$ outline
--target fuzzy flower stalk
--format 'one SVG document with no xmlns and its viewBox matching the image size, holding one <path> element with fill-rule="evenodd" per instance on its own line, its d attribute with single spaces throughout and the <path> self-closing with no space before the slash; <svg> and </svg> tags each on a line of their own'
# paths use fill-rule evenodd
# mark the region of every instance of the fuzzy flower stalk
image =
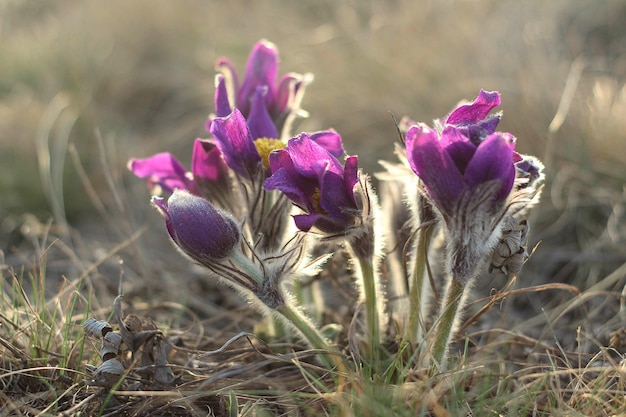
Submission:
<svg viewBox="0 0 626 417">
<path fill-rule="evenodd" d="M 153 203 L 165 218 L 166 228 L 172 240 L 181 252 L 210 271 L 212 275 L 240 292 L 262 311 L 279 317 L 294 327 L 312 347 L 327 352 L 320 356 L 329 370 L 336 366 L 340 371 L 344 366 L 338 352 L 328 344 L 326 340 L 315 327 L 299 310 L 291 305 L 291 296 L 283 288 L 283 281 L 296 274 L 302 259 L 302 245 L 299 239 L 295 239 L 292 246 L 284 249 L 282 253 L 263 259 L 242 235 L 240 226 L 230 214 L 215 207 L 205 199 L 182 190 L 175 190 L 168 200 L 158 197 L 153 197 Z"/>
<path fill-rule="evenodd" d="M 431 292 L 433 288 L 429 274 L 431 270 L 428 262 L 431 240 L 436 230 L 436 216 L 430 204 L 423 194 L 419 192 L 420 181 L 409 165 L 404 147 L 397 144 L 395 152 L 401 163 L 392 163 L 385 161 L 379 161 L 384 168 L 384 172 L 377 173 L 380 183 L 382 206 L 385 215 L 382 220 L 387 222 L 386 229 L 398 231 L 391 235 L 387 243 L 389 252 L 385 259 L 386 267 L 390 270 L 392 279 L 388 287 L 389 294 L 394 298 L 394 302 L 389 305 L 397 311 L 391 311 L 393 320 L 398 323 L 398 328 L 403 332 L 401 347 L 410 344 L 418 345 L 423 342 L 423 333 L 426 327 L 425 323 L 430 307 Z M 416 123 L 404 118 L 398 126 L 400 135 Z"/>
<path fill-rule="evenodd" d="M 306 88 L 313 75 L 289 73 L 278 79 L 278 49 L 269 41 L 261 40 L 252 48 L 242 79 L 228 58 L 218 58 L 215 97 L 215 111 L 204 125 L 211 135 L 210 139 L 195 139 L 190 170 L 167 151 L 146 158 L 131 158 L 127 167 L 138 177 L 146 179 L 153 196 L 153 203 L 164 217 L 169 236 L 183 253 L 206 268 L 224 283 L 238 290 L 262 311 L 292 324 L 313 347 L 336 353 L 316 329 L 293 303 L 291 294 L 284 288 L 283 283 L 303 274 L 302 262 L 306 257 L 303 235 L 290 233 L 289 213 L 292 205 L 282 192 L 264 189 L 263 183 L 270 174 L 269 155 L 272 151 L 284 148 L 294 120 L 307 114 L 299 107 Z M 331 130 L 309 134 L 312 140 L 337 158 L 344 154 L 340 136 Z M 325 364 L 340 367 L 337 355 L 324 355 Z"/>
<path fill-rule="evenodd" d="M 505 229 L 510 228 L 511 223 L 517 224 L 528 208 L 538 200 L 539 188 L 543 177 L 541 165 L 536 159 L 519 155 L 515 151 L 516 138 L 512 135 L 495 131 L 502 113 L 489 114 L 492 109 L 500 104 L 499 93 L 481 91 L 474 102 L 457 107 L 433 129 L 423 124 L 415 124 L 407 130 L 405 143 L 408 161 L 411 168 L 420 178 L 423 194 L 433 208 L 445 232 L 446 246 L 445 273 L 450 277 L 434 332 L 429 342 L 430 352 L 440 369 L 444 369 L 448 347 L 455 326 L 459 319 L 467 288 L 479 273 L 482 266 L 498 245 Z"/>
<path fill-rule="evenodd" d="M 265 188 L 269 190 L 280 190 L 299 208 L 305 213 L 293 215 L 296 226 L 302 231 L 316 233 L 324 240 L 345 240 L 354 259 L 366 312 L 369 348 L 372 355 L 379 350 L 381 338 L 381 322 L 383 307 L 378 269 L 381 257 L 380 239 L 377 239 L 375 216 L 377 202 L 366 178 L 360 176 L 357 156 L 348 156 L 343 166 L 334 154 L 306 134 L 302 134 L 290 140 L 286 148 L 272 152 L 269 159 L 272 174 L 265 182 Z"/>
</svg>

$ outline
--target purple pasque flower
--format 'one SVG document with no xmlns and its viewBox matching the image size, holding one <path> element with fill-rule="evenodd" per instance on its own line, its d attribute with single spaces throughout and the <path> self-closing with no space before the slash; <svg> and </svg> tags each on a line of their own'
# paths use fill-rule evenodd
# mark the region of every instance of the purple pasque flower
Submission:
<svg viewBox="0 0 626 417">
<path fill-rule="evenodd" d="M 512 188 L 515 177 L 515 169 L 513 161 L 515 138 L 507 133 L 494 133 L 485 138 L 477 147 L 462 132 L 452 127 L 445 128 L 440 137 L 434 130 L 423 124 L 419 124 L 410 128 L 406 135 L 405 141 L 408 161 L 412 169 L 422 180 L 428 194 L 444 217 L 453 215 L 462 196 L 475 190 L 483 184 L 493 183 L 490 202 L 494 212 L 504 203 Z"/>
<path fill-rule="evenodd" d="M 450 125 L 444 128 L 440 137 L 435 130 L 423 124 L 410 127 L 406 135 L 406 143 L 407 158 L 411 168 L 421 179 L 426 193 L 432 204 L 440 214 L 448 232 L 448 258 L 450 270 L 458 281 L 466 283 L 475 276 L 482 261 L 493 247 L 500 235 L 500 224 L 505 206 L 513 187 L 516 171 L 513 161 L 515 142 L 515 138 L 507 133 L 491 133 L 477 145 L 460 130 Z"/>
<path fill-rule="evenodd" d="M 271 121 L 268 116 L 265 108 L 255 104 L 247 121 L 236 107 L 228 116 L 215 118 L 210 125 L 210 130 L 229 167 L 242 176 L 253 179 L 261 169 L 268 170 L 270 166 L 269 156 L 272 151 L 284 148 L 286 143 L 271 135 L 276 132 Z M 309 138 L 325 149 L 333 156 L 340 158 L 344 153 L 341 137 L 333 129 L 311 133 Z"/>
<path fill-rule="evenodd" d="M 250 110 L 252 98 L 258 86 L 264 86 L 268 88 L 268 93 L 265 98 L 266 108 L 270 109 L 275 99 L 276 89 L 276 79 L 278 75 L 278 62 L 279 64 L 278 51 L 276 45 L 266 40 L 260 40 L 253 47 L 250 53 L 246 64 L 245 75 L 240 85 L 238 74 L 233 63 L 227 58 L 219 58 L 216 63 L 216 69 L 221 72 L 227 77 L 232 77 L 232 86 L 228 85 L 227 89 L 231 88 L 229 99 L 231 107 L 236 107 L 240 109 L 243 114 L 247 116 Z M 235 101 L 230 100 L 233 96 Z"/>
<path fill-rule="evenodd" d="M 215 277 L 232 286 L 250 293 L 270 309 L 277 309 L 285 303 L 285 299 L 281 284 L 284 278 L 292 275 L 303 259 L 302 239 L 298 238 L 293 239 L 279 251 L 275 251 L 268 256 L 258 252 L 256 247 L 247 242 L 239 224 L 230 213 L 218 209 L 205 199 L 183 190 L 175 190 L 168 200 L 154 196 L 151 201 L 164 217 L 167 230 L 172 240 L 184 254 L 214 273 Z"/>
<path fill-rule="evenodd" d="M 164 216 L 167 229 L 171 238 L 182 251 L 193 259 L 202 264 L 208 266 L 212 265 L 216 261 L 227 257 L 241 241 L 240 227 L 230 215 L 216 208 L 204 198 L 192 194 L 184 190 L 176 189 L 167 201 L 160 197 L 153 197 L 152 202 Z"/>
<path fill-rule="evenodd" d="M 195 192 L 196 188 L 192 177 L 183 165 L 169 152 L 162 152 L 147 158 L 131 158 L 127 165 L 128 169 L 134 173 L 137 177 L 147 179 L 147 183 L 152 193 L 157 194 L 165 193 L 170 194 L 176 189 L 183 189 Z"/>
<path fill-rule="evenodd" d="M 216 68 L 221 74 L 217 76 L 215 98 L 216 116 L 225 118 L 236 106 L 247 120 L 256 104 L 265 108 L 277 131 L 285 133 L 283 128 L 289 124 L 287 120 L 300 112 L 300 104 L 306 85 L 312 80 L 312 75 L 291 73 L 285 74 L 277 84 L 276 80 L 278 73 L 278 49 L 274 44 L 266 40 L 261 40 L 254 45 L 247 61 L 244 79 L 241 83 L 234 65 L 228 58 L 217 59 Z M 257 94 L 259 88 L 266 90 L 260 98 Z"/>
<path fill-rule="evenodd" d="M 331 152 L 313 140 L 305 133 L 291 139 L 286 148 L 274 151 L 270 154 L 269 161 L 272 175 L 266 180 L 264 185 L 267 190 L 280 190 L 297 206 L 307 214 L 294 215 L 295 224 L 300 230 L 307 231 L 314 227 L 327 234 L 342 234 L 355 225 L 360 214 L 360 210 L 354 191 L 355 185 L 359 182 L 358 161 L 356 156 L 347 157 L 344 167 Z"/>
<path fill-rule="evenodd" d="M 220 151 L 211 140 L 201 139 L 195 139 L 193 148 L 191 169 L 190 173 L 170 152 L 159 153 L 147 158 L 131 158 L 128 163 L 128 167 L 138 178 L 146 178 L 150 189 L 156 194 L 164 193 L 170 194 L 177 189 L 186 190 L 195 194 L 200 194 L 206 188 L 216 184 L 226 183 L 228 174 L 226 165 Z"/>
</svg>

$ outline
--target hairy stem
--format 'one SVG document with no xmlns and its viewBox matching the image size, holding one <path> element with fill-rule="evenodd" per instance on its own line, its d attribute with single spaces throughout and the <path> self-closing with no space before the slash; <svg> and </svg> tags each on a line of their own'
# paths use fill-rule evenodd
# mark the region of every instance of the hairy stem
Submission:
<svg viewBox="0 0 626 417">
<path fill-rule="evenodd" d="M 431 352 L 433 358 L 440 371 L 445 370 L 449 344 L 453 334 L 453 330 L 459 317 L 459 313 L 461 309 L 465 287 L 463 283 L 452 276 L 442 306 L 441 314 L 438 321 L 433 338 Z"/>
<path fill-rule="evenodd" d="M 329 353 L 322 353 L 320 357 L 326 368 L 330 370 L 334 368 L 340 373 L 345 373 L 346 368 L 341 355 L 335 348 L 330 345 L 318 330 L 309 320 L 304 317 L 300 311 L 292 308 L 286 304 L 284 304 L 275 310 L 279 314 L 296 328 L 304 337 L 311 347 Z"/>
<path fill-rule="evenodd" d="M 373 354 L 378 351 L 380 344 L 381 337 L 380 332 L 380 321 L 378 309 L 378 299 L 376 280 L 373 263 L 369 260 L 359 258 L 358 260 L 360 267 L 365 303 L 368 330 L 369 338 L 370 350 Z"/>
<path fill-rule="evenodd" d="M 415 261 L 413 265 L 412 276 L 412 281 L 409 296 L 409 309 L 410 309 L 408 326 L 405 335 L 405 340 L 412 342 L 420 342 L 422 337 L 423 329 L 423 317 L 425 310 L 425 284 L 428 271 L 427 262 L 428 245 L 432 235 L 433 225 L 418 229 L 415 247 Z"/>
</svg>

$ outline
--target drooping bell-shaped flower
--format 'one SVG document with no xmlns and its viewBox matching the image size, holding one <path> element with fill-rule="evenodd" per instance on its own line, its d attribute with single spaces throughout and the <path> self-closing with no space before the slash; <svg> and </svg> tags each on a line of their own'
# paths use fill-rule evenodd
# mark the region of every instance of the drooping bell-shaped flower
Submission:
<svg viewBox="0 0 626 417">
<path fill-rule="evenodd" d="M 293 216 L 299 230 L 307 231 L 314 227 L 325 233 L 332 234 L 342 234 L 357 224 L 361 209 L 355 197 L 355 186 L 359 181 L 357 156 L 347 157 L 344 165 L 329 151 L 311 139 L 309 135 L 304 133 L 290 140 L 286 148 L 272 152 L 269 161 L 272 175 L 265 181 L 265 188 L 269 190 L 279 189 L 296 205 L 307 213 Z"/>
<path fill-rule="evenodd" d="M 167 200 L 155 196 L 151 200 L 164 217 L 167 230 L 172 240 L 183 253 L 213 273 L 215 277 L 230 285 L 259 300 L 267 307 L 275 310 L 285 303 L 281 283 L 285 276 L 289 276 L 302 258 L 297 247 L 289 247 L 283 252 L 273 253 L 271 257 L 266 258 L 247 242 L 238 223 L 231 214 L 215 207 L 207 200 L 183 190 L 176 190 Z M 242 247 L 252 250 L 253 254 L 242 251 Z M 301 244 L 300 239 L 295 239 L 293 244 Z"/>
<path fill-rule="evenodd" d="M 525 157 L 515 152 L 516 140 L 513 135 L 496 131 L 502 113 L 489 114 L 500 102 L 500 94 L 481 90 L 474 102 L 459 105 L 445 117 L 435 121 L 435 130 L 423 124 L 414 124 L 406 130 L 405 143 L 408 164 L 421 180 L 419 186 L 424 200 L 428 201 L 444 230 L 446 243 L 446 259 L 444 271 L 449 279 L 442 299 L 439 318 L 426 342 L 436 364 L 445 370 L 448 347 L 460 316 L 467 284 L 477 276 L 483 263 L 491 256 L 490 270 L 505 273 L 517 273 L 527 257 L 525 244 L 527 223 L 522 217 L 526 209 L 536 202 L 542 180 L 541 164 L 533 158 Z M 423 279 L 423 259 L 416 256 L 416 277 Z"/>
<path fill-rule="evenodd" d="M 171 238 L 183 252 L 199 263 L 208 266 L 221 259 L 228 257 L 240 243 L 241 233 L 239 226 L 231 215 L 216 208 L 204 198 L 196 196 L 186 191 L 176 189 L 167 201 L 160 197 L 153 197 L 152 201 L 165 218 L 166 227 Z"/>
<path fill-rule="evenodd" d="M 265 180 L 264 187 L 268 190 L 279 190 L 305 213 L 292 216 L 298 229 L 305 232 L 311 231 L 320 235 L 325 240 L 339 239 L 345 241 L 351 256 L 355 260 L 354 271 L 359 280 L 359 288 L 365 308 L 369 345 L 373 352 L 381 342 L 381 325 L 384 321 L 384 306 L 380 276 L 378 272 L 382 249 L 382 240 L 377 238 L 380 234 L 377 220 L 378 206 L 376 197 L 366 177 L 360 177 L 357 156 L 348 156 L 342 165 L 333 153 L 313 140 L 307 133 L 302 133 L 297 137 L 290 139 L 286 148 L 274 151 L 270 154 L 269 161 L 272 175 Z"/>
</svg>

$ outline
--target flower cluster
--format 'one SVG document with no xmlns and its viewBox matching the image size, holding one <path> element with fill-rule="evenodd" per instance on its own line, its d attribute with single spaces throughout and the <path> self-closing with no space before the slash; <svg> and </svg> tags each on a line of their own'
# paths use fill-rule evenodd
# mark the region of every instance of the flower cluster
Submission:
<svg viewBox="0 0 626 417">
<path fill-rule="evenodd" d="M 528 226 L 525 214 L 537 202 L 543 179 L 541 162 L 516 152 L 516 139 L 512 134 L 496 130 L 503 113 L 491 111 L 501 103 L 498 92 L 481 91 L 473 102 L 460 105 L 430 127 L 422 123 L 406 122 L 404 147 L 400 152 L 400 164 L 383 163 L 389 172 L 381 177 L 386 214 L 382 212 L 368 177 L 358 168 L 358 156 L 346 156 L 340 135 L 332 129 L 316 132 L 292 133 L 293 120 L 305 114 L 300 107 L 302 96 L 313 76 L 288 73 L 278 81 L 278 50 L 272 43 L 262 40 L 252 48 L 242 81 L 230 59 L 218 58 L 214 110 L 205 125 L 211 138 L 194 140 L 190 171 L 168 152 L 129 161 L 129 168 L 136 176 L 146 179 L 154 196 L 152 202 L 165 218 L 166 229 L 175 245 L 186 255 L 227 284 L 236 288 L 265 311 L 276 314 L 296 328 L 307 342 L 320 349 L 333 350 L 314 324 L 302 315 L 301 306 L 294 304 L 299 286 L 293 285 L 306 274 L 317 273 L 323 265 L 319 262 L 310 268 L 313 250 L 347 248 L 360 296 L 356 302 L 365 304 L 361 344 L 368 354 L 355 353 L 376 372 L 382 344 L 387 338 L 402 335 L 404 341 L 429 348 L 429 355 L 414 356 L 434 358 L 435 365 L 444 366 L 446 352 L 465 297 L 465 286 L 478 277 L 484 264 L 489 262 L 489 272 L 518 273 L 528 256 L 526 249 Z M 430 239 L 442 235 L 444 264 L 437 270 L 448 285 L 432 332 L 415 331 L 425 311 L 424 275 L 429 272 L 429 249 L 436 250 Z M 384 242 L 392 242 L 403 250 L 401 256 L 386 264 Z M 328 366 L 345 366 L 333 356 L 322 358 Z M 388 305 L 389 294 L 411 302 Z M 382 264 L 393 275 L 383 283 Z M 411 330 L 397 331 L 404 324 Z M 399 181 L 408 171 L 410 178 Z M 318 257 L 322 262 L 331 255 Z M 416 230 L 418 238 L 409 238 Z"/>
<path fill-rule="evenodd" d="M 344 233 L 355 224 L 355 217 L 360 216 L 354 193 L 354 188 L 358 181 L 358 160 L 356 156 L 347 157 L 344 167 L 333 154 L 313 140 L 309 135 L 303 133 L 291 140 L 286 148 L 275 151 L 270 155 L 269 162 L 272 174 L 265 182 L 265 188 L 269 190 L 279 190 L 289 197 L 291 201 L 307 213 L 294 216 L 295 223 L 300 230 L 307 232 L 314 226 L 323 232 L 329 234 Z"/>
<path fill-rule="evenodd" d="M 465 298 L 465 287 L 479 275 L 482 265 L 491 257 L 490 272 L 518 273 L 527 256 L 524 244 L 526 225 L 524 214 L 538 199 L 543 177 L 541 163 L 535 158 L 518 154 L 515 150 L 516 138 L 510 133 L 496 131 L 502 113 L 489 113 L 501 103 L 498 92 L 481 91 L 473 102 L 458 106 L 446 117 L 435 122 L 434 129 L 418 122 L 407 129 L 405 140 L 407 161 L 413 172 L 419 177 L 422 194 L 421 205 L 431 207 L 439 220 L 446 244 L 443 272 L 448 281 L 437 326 L 428 346 L 438 365 L 444 366 L 444 360 L 454 327 L 460 316 L 460 309 Z M 423 270 L 423 257 L 413 265 L 418 276 Z"/>
</svg>

